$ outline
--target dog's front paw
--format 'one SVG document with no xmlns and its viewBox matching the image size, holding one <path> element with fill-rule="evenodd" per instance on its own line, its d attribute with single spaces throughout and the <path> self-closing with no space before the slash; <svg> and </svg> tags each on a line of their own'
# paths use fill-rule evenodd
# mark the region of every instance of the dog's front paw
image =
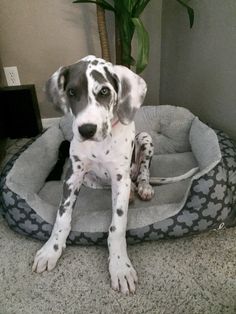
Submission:
<svg viewBox="0 0 236 314">
<path fill-rule="evenodd" d="M 124 258 L 123 257 L 118 255 L 119 256 L 113 257 L 111 258 L 109 264 L 109 269 L 111 280 L 111 285 L 113 289 L 117 291 L 121 291 L 123 294 L 127 295 L 130 293 L 134 294 L 135 290 L 135 285 L 138 281 L 138 279 L 137 274 L 130 261 L 128 257 Z"/>
<path fill-rule="evenodd" d="M 52 244 L 49 240 L 36 254 L 32 268 L 32 271 L 39 273 L 43 273 L 42 272 L 47 270 L 49 271 L 53 269 L 56 265 L 56 264 L 62 253 L 62 248 L 61 248 L 56 244 Z"/>
<path fill-rule="evenodd" d="M 147 201 L 151 200 L 154 195 L 154 190 L 153 188 L 149 183 L 141 181 L 140 183 L 139 181 L 137 192 L 140 198 L 143 200 Z"/>
</svg>

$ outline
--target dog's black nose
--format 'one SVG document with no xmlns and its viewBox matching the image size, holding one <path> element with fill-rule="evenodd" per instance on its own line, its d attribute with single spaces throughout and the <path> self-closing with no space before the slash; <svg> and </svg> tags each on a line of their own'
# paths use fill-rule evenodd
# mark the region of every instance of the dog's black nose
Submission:
<svg viewBox="0 0 236 314">
<path fill-rule="evenodd" d="M 97 128 L 97 125 L 93 124 L 84 124 L 78 128 L 79 132 L 84 138 L 88 139 L 93 137 L 96 132 Z"/>
</svg>

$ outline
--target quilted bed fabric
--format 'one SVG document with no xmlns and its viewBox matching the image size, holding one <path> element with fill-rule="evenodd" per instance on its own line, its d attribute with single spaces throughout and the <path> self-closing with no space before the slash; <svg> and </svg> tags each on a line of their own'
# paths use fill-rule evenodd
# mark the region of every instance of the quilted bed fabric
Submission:
<svg viewBox="0 0 236 314">
<path fill-rule="evenodd" d="M 171 216 L 162 219 L 158 221 L 149 219 L 148 223 L 143 225 L 130 225 L 127 231 L 127 240 L 130 244 L 146 240 L 156 240 L 166 238 L 178 237 L 208 230 L 229 227 L 236 225 L 236 147 L 233 141 L 225 134 L 222 131 L 214 130 L 220 150 L 221 158 L 213 166 L 208 168 L 207 164 L 203 167 L 205 171 L 193 178 L 180 209 Z M 7 177 L 14 165 L 16 160 L 30 147 L 34 140 L 32 140 L 18 151 L 6 165 L 1 175 L 0 188 L 0 207 L 10 227 L 17 232 L 42 240 L 46 240 L 50 235 L 52 228 L 52 224 L 43 219 L 29 204 L 28 195 L 24 198 L 7 186 Z M 165 148 L 166 139 L 165 135 L 160 138 L 160 134 L 165 134 L 165 125 L 156 124 L 154 114 L 150 115 L 153 121 L 147 119 L 146 123 L 151 127 L 156 130 L 159 135 L 156 140 L 159 141 L 159 145 L 156 149 L 157 154 L 165 153 L 172 154 L 177 151 L 181 153 L 191 149 L 189 138 L 191 135 L 191 128 L 195 117 L 188 111 L 189 119 L 181 124 L 182 114 L 180 111 L 178 121 L 174 121 L 176 118 L 176 107 L 168 106 L 161 106 L 162 113 L 158 112 L 163 117 L 164 111 L 168 110 L 167 120 L 166 124 L 174 122 L 168 130 L 168 137 L 169 141 Z M 68 238 L 68 243 L 79 244 L 99 244 L 106 245 L 107 231 L 96 230 L 82 231 L 73 229 Z M 144 127 L 143 118 L 139 116 L 137 119 L 142 119 L 141 123 L 137 121 L 139 131 Z M 144 108 L 145 116 L 148 118 L 151 108 Z M 179 132 L 173 132 L 179 122 Z M 196 142 L 195 149 L 199 152 Z M 148 202 L 144 206 L 149 207 Z M 151 126 L 153 122 L 156 126 Z M 204 164 L 205 158 L 201 163 Z"/>
</svg>

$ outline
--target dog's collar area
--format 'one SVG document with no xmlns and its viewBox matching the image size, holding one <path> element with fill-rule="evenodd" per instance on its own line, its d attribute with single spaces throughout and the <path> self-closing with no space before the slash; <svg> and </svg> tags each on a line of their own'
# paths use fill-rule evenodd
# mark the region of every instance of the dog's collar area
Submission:
<svg viewBox="0 0 236 314">
<path fill-rule="evenodd" d="M 118 119 L 112 122 L 112 128 L 113 128 L 119 123 L 119 119 Z"/>
</svg>

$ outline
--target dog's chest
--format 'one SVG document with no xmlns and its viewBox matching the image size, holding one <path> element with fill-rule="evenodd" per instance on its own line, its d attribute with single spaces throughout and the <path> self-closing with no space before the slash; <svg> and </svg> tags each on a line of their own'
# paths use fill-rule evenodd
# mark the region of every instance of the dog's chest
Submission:
<svg viewBox="0 0 236 314">
<path fill-rule="evenodd" d="M 125 126 L 122 125 L 120 128 L 113 130 L 111 136 L 108 136 L 105 140 L 101 142 L 89 141 L 79 142 L 74 139 L 72 141 L 71 149 L 70 154 L 77 155 L 80 159 L 86 163 L 87 167 L 87 171 L 84 180 L 86 185 L 97 188 L 102 187 L 105 185 L 110 185 L 111 171 L 115 172 L 117 168 L 124 168 L 129 169 L 130 163 L 134 141 L 134 136 L 135 134 L 133 122 L 131 125 Z"/>
<path fill-rule="evenodd" d="M 111 134 L 104 140 L 100 142 L 89 140 L 82 142 L 78 142 L 74 136 L 73 141 L 72 139 L 70 154 L 73 155 L 77 155 L 80 159 L 84 160 L 88 160 L 91 162 L 100 163 L 104 164 L 108 162 L 119 162 L 124 159 L 126 160 L 130 158 L 131 153 L 134 141 L 135 132 L 134 123 L 129 124 L 131 125 L 121 125 L 113 129 Z M 122 158 L 126 156 L 128 158 Z"/>
</svg>

